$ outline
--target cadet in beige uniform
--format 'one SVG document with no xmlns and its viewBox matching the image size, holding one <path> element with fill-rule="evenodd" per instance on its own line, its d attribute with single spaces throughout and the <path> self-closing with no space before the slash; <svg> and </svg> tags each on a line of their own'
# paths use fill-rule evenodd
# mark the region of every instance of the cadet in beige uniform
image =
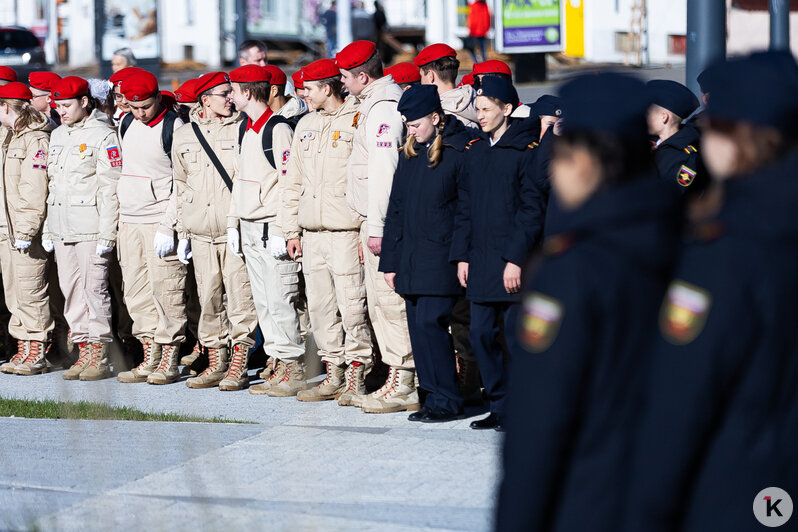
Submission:
<svg viewBox="0 0 798 532">
<path fill-rule="evenodd" d="M 345 390 L 345 369 L 354 364 L 367 368 L 372 362 L 371 338 L 366 315 L 367 310 L 363 268 L 359 258 L 359 221 L 353 218 L 346 202 L 347 163 L 351 154 L 355 130 L 354 123 L 360 104 L 355 96 L 341 97 L 342 85 L 338 69 L 332 60 L 322 59 L 303 68 L 304 87 L 316 110 L 301 119 L 295 132 L 287 174 L 288 182 L 283 193 L 283 229 L 288 241 L 289 254 L 293 257 L 302 256 L 313 335 L 327 369 L 327 377 L 319 385 L 309 390 L 299 391 L 297 398 L 302 401 L 317 401 L 338 398 Z M 278 395 L 289 380 L 271 387 L 270 395 Z"/>
<path fill-rule="evenodd" d="M 185 339 L 186 313 L 185 287 L 187 272 L 174 251 L 175 245 L 176 205 L 172 213 L 168 209 L 173 192 L 173 178 L 170 158 L 171 148 L 163 146 L 163 129 L 171 112 L 174 130 L 183 125 L 173 112 L 163 107 L 157 81 L 153 74 L 142 70 L 121 81 L 121 90 L 135 117 L 121 140 L 124 162 L 117 190 L 119 201 L 119 257 L 123 278 L 123 291 L 126 304 L 133 321 L 133 333 L 143 345 L 144 361 L 136 368 L 117 377 L 123 382 L 139 382 L 144 375 L 149 384 L 169 384 L 179 379 L 178 360 L 179 347 Z"/>
<path fill-rule="evenodd" d="M 185 263 L 193 259 L 201 310 L 198 329 L 200 343 L 208 352 L 209 366 L 196 377 L 188 379 L 187 386 L 191 388 L 206 388 L 216 386 L 225 378 L 229 360 L 229 344 L 238 357 L 252 348 L 257 319 L 246 268 L 243 259 L 231 252 L 227 245 L 227 224 L 235 162 L 238 155 L 238 134 L 242 118 L 240 113 L 232 110 L 232 91 L 228 76 L 223 72 L 212 72 L 199 77 L 196 88 L 201 105 L 193 108 L 190 114 L 192 122 L 177 130 L 173 142 L 173 155 L 178 214 L 178 258 Z M 217 163 L 223 167 L 224 177 L 216 167 Z M 209 156 L 208 147 L 212 152 L 216 162 Z"/>
<path fill-rule="evenodd" d="M 6 304 L 12 315 L 8 326 L 9 334 L 18 341 L 18 352 L 7 365 L 0 366 L 0 371 L 29 375 L 47 372 L 45 352 L 53 326 L 48 297 L 47 254 L 41 246 L 41 230 L 46 213 L 47 185 L 47 156 L 51 127 L 48 118 L 31 106 L 31 91 L 23 83 L 13 82 L 0 88 L 0 122 L 12 132 L 6 148 L 0 205 L 0 260 Z"/>
<path fill-rule="evenodd" d="M 475 103 L 476 94 L 472 86 L 467 84 L 456 88 L 456 82 L 460 64 L 457 58 L 457 52 L 451 47 L 442 43 L 438 43 L 425 47 L 412 61 L 420 68 L 422 84 L 437 86 L 442 108 L 448 114 L 452 114 L 467 127 L 479 128 Z"/>
<path fill-rule="evenodd" d="M 304 342 L 301 336 L 296 304 L 299 288 L 300 264 L 288 258 L 280 217 L 281 192 L 285 179 L 286 168 L 291 155 L 292 128 L 281 118 L 275 116 L 267 104 L 270 74 L 262 68 L 254 65 L 246 65 L 230 72 L 235 106 L 250 117 L 242 140 L 228 221 L 228 242 L 233 252 L 244 254 L 266 355 L 282 361 L 287 371 L 294 374 L 296 380 L 304 380 Z M 239 387 L 247 386 L 246 356 L 236 360 L 234 353 L 226 381 Z M 263 150 L 264 135 L 270 135 L 271 145 L 272 161 Z M 237 384 L 231 375 L 234 367 L 239 374 Z M 240 238 L 238 228 L 240 222 Z"/>
<path fill-rule="evenodd" d="M 48 182 L 47 212 L 41 245 L 48 252 L 55 249 L 59 281 L 65 300 L 64 314 L 70 327 L 72 341 L 79 346 L 79 359 L 62 377 L 67 380 L 97 380 L 111 376 L 106 347 L 112 341 L 111 320 L 111 302 L 108 283 L 108 264 L 117 238 L 118 206 L 116 190 L 122 163 L 117 135 L 106 114 L 96 108 L 96 102 L 89 97 L 89 84 L 81 78 L 70 76 L 55 83 L 51 92 L 63 124 L 51 133 L 47 162 Z"/>
<path fill-rule="evenodd" d="M 346 89 L 360 100 L 352 155 L 349 160 L 347 190 L 348 203 L 355 217 L 362 222 L 361 235 L 369 313 L 378 341 L 383 361 L 391 367 L 390 378 L 383 387 L 369 395 L 373 402 L 379 400 L 390 390 L 393 409 L 403 403 L 417 402 L 413 387 L 404 394 L 395 394 L 394 382 L 406 382 L 415 371 L 408 330 L 404 300 L 389 287 L 378 268 L 384 222 L 404 126 L 396 106 L 403 92 L 390 76 L 383 76 L 382 63 L 371 41 L 355 41 L 337 54 L 336 59 Z M 340 403 L 362 406 L 365 396 L 364 371 L 352 365 L 347 373 L 349 391 L 339 398 Z M 371 405 L 370 411 L 379 411 L 378 405 Z"/>
</svg>

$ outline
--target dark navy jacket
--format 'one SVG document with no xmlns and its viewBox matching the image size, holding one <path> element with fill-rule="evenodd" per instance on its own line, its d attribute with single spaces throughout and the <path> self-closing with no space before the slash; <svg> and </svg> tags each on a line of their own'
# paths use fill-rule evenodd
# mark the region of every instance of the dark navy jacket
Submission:
<svg viewBox="0 0 798 532">
<path fill-rule="evenodd" d="M 798 324 L 798 156 L 794 155 L 752 176 L 732 179 L 725 186 L 725 205 L 716 219 L 697 228 L 693 239 L 684 246 L 683 255 L 665 301 L 648 374 L 645 416 L 642 420 L 632 478 L 627 530 L 669 531 L 674 530 L 760 530 L 751 510 L 756 493 L 772 485 L 789 491 L 795 502 L 798 491 L 798 381 L 796 341 Z"/>
<path fill-rule="evenodd" d="M 460 121 L 449 115 L 443 131 L 443 152 L 441 162 L 434 168 L 429 168 L 428 146 L 416 143 L 415 148 L 418 157 L 407 159 L 401 152 L 395 174 L 385 223 L 380 261 L 380 272 L 396 272 L 395 287 L 396 292 L 403 295 L 460 295 L 463 291 L 457 278 L 457 267 L 449 261 L 458 191 L 458 183 L 464 175 L 465 149 L 472 137 Z"/>
<path fill-rule="evenodd" d="M 661 299 L 671 277 L 678 241 L 678 192 L 653 176 L 599 192 L 577 211 L 562 216 L 563 232 L 544 241 L 546 257 L 533 260 L 519 318 L 518 340 L 529 352 L 511 360 L 515 386 L 511 385 L 507 414 L 503 480 L 497 514 L 497 531 L 617 531 L 623 522 L 623 506 L 627 496 L 624 473 L 631 455 L 642 359 L 654 329 Z"/>
<path fill-rule="evenodd" d="M 548 179 L 540 174 L 536 160 L 538 122 L 537 118 L 514 121 L 495 145 L 491 147 L 489 137 L 484 134 L 468 146 L 466 157 L 466 176 L 460 183 L 457 215 L 450 257 L 451 262 L 469 262 L 467 298 L 475 302 L 511 302 L 520 300 L 519 294 L 508 294 L 504 288 L 503 274 L 507 261 L 522 267 L 541 235 L 549 192 Z"/>
<path fill-rule="evenodd" d="M 699 150 L 700 136 L 699 132 L 691 125 L 684 125 L 679 131 L 661 143 L 654 151 L 654 157 L 659 177 L 674 185 L 682 192 L 689 190 L 704 189 L 708 181 L 707 172 L 703 166 Z"/>
</svg>

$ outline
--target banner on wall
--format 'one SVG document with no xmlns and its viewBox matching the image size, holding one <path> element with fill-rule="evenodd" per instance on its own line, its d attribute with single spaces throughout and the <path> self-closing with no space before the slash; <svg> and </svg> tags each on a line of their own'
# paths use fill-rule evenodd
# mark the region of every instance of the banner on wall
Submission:
<svg viewBox="0 0 798 532">
<path fill-rule="evenodd" d="M 518 53 L 531 53 L 554 52 L 562 51 L 564 47 L 564 40 L 563 23 L 564 17 L 562 4 L 569 0 L 505 0 L 501 0 L 497 2 L 495 15 L 496 27 L 496 47 L 498 52 L 507 54 Z"/>
<path fill-rule="evenodd" d="M 131 48 L 135 57 L 139 59 L 157 59 L 160 55 L 159 51 L 157 10 L 157 0 L 104 0 L 104 31 L 102 37 L 102 59 L 110 60 L 115 50 L 125 47 Z"/>
</svg>

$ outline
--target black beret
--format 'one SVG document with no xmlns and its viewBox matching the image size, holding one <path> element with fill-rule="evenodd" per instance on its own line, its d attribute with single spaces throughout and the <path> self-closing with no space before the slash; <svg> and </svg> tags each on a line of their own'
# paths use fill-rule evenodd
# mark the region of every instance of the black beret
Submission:
<svg viewBox="0 0 798 532">
<path fill-rule="evenodd" d="M 563 123 L 564 131 L 583 131 L 611 135 L 623 140 L 636 140 L 647 137 L 646 113 L 650 103 L 644 83 L 636 78 L 622 74 L 610 73 L 581 75 L 562 86 L 559 92 L 563 102 L 563 111 L 566 117 Z"/>
<path fill-rule="evenodd" d="M 483 77 L 477 90 L 477 95 L 495 98 L 506 104 L 510 104 L 515 108 L 519 105 L 519 98 L 516 90 L 510 81 L 500 77 L 494 76 Z"/>
<path fill-rule="evenodd" d="M 651 80 L 646 85 L 652 104 L 659 105 L 683 119 L 691 115 L 699 106 L 699 102 L 695 95 L 685 86 L 675 81 L 667 80 Z"/>
<path fill-rule="evenodd" d="M 562 117 L 562 102 L 559 97 L 551 95 L 542 95 L 534 104 L 534 112 L 539 116 L 549 116 Z"/>
<path fill-rule="evenodd" d="M 405 122 L 417 120 L 441 109 L 441 104 L 436 85 L 416 85 L 408 88 L 402 95 L 398 103 L 398 110 Z"/>
</svg>

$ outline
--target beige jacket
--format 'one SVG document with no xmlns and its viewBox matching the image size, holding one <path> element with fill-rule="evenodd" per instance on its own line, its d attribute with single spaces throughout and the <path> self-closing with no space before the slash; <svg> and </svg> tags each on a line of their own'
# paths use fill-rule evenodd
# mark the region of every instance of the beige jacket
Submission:
<svg viewBox="0 0 798 532">
<path fill-rule="evenodd" d="M 440 95 L 441 106 L 445 113 L 452 114 L 467 127 L 479 128 L 475 103 L 476 93 L 471 85 L 466 85 L 450 90 Z"/>
<path fill-rule="evenodd" d="M 286 239 L 299 238 L 302 229 L 316 231 L 358 230 L 360 222 L 352 217 L 346 198 L 347 182 L 347 164 L 352 151 L 355 129 L 353 121 L 360 105 L 356 97 L 350 95 L 336 111 L 329 113 L 321 110 L 307 115 L 300 120 L 295 131 L 282 199 L 283 212 L 282 217 L 283 231 Z"/>
<path fill-rule="evenodd" d="M 116 188 L 121 171 L 122 157 L 116 132 L 106 114 L 96 109 L 86 120 L 73 126 L 61 125 L 52 132 L 47 161 L 47 170 L 49 179 L 48 210 L 42 237 L 66 243 L 96 240 L 103 245 L 112 246 L 116 239 L 119 210 Z"/>
<path fill-rule="evenodd" d="M 187 238 L 209 242 L 226 242 L 227 217 L 230 207 L 231 193 L 198 140 L 191 124 L 186 124 L 176 131 L 173 138 L 172 152 L 173 170 L 177 204 L 177 230 L 179 238 Z M 200 117 L 203 108 L 196 106 L 190 113 L 191 122 L 199 125 L 203 135 L 232 180 L 234 174 L 235 160 L 238 156 L 238 137 L 242 116 L 237 112 L 230 117 L 209 119 Z"/>
<path fill-rule="evenodd" d="M 286 124 L 277 124 L 272 131 L 273 136 L 272 147 L 276 168 L 270 165 L 263 151 L 262 144 L 262 135 L 267 128 L 268 122 L 257 132 L 253 129 L 247 129 L 242 140 L 240 156 L 236 160 L 236 170 L 227 227 L 237 227 L 239 218 L 252 222 L 269 224 L 269 236 L 282 236 L 282 232 L 280 220 L 282 184 L 285 178 L 287 165 L 291 154 L 292 128 Z"/>
<path fill-rule="evenodd" d="M 0 232 L 8 235 L 11 239 L 32 240 L 40 234 L 47 210 L 46 203 L 48 191 L 47 158 L 51 128 L 49 118 L 42 114 L 42 121 L 32 124 L 27 128 L 11 135 L 6 151 L 2 184 L 2 202 L 0 202 Z"/>
<path fill-rule="evenodd" d="M 282 107 L 275 114 L 282 116 L 286 118 L 291 118 L 308 112 L 307 105 L 303 101 L 299 100 L 296 96 L 290 95 L 286 104 Z"/>
<path fill-rule="evenodd" d="M 349 161 L 347 190 L 348 204 L 357 220 L 368 220 L 368 235 L 381 238 L 394 174 L 398 161 L 398 149 L 401 145 L 404 125 L 396 107 L 403 91 L 393 80 L 390 74 L 369 84 L 358 97 L 361 103 L 356 121 L 356 129 L 353 151 Z"/>
</svg>

